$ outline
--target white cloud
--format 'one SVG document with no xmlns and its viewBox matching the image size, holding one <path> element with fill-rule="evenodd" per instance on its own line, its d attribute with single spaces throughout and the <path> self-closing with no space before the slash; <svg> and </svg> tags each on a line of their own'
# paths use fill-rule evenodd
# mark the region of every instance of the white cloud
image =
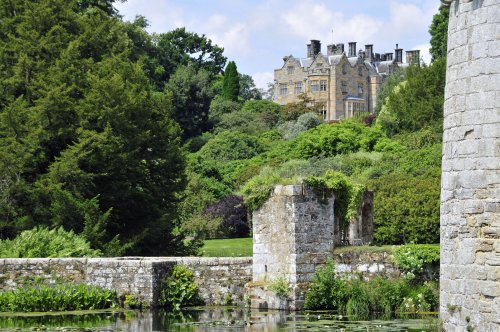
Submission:
<svg viewBox="0 0 500 332">
<path fill-rule="evenodd" d="M 361 14 L 355 15 L 347 19 L 343 13 L 330 10 L 324 3 L 314 4 L 309 0 L 292 8 L 286 13 L 282 17 L 290 32 L 300 37 L 311 39 L 318 39 L 332 43 L 353 41 L 362 42 L 369 42 L 373 36 L 382 25 L 382 22 L 374 18 Z"/>
<path fill-rule="evenodd" d="M 245 23 L 239 23 L 233 24 L 229 23 L 227 19 L 219 15 L 209 20 L 207 26 L 206 33 L 213 42 L 218 45 L 224 47 L 225 53 L 231 57 L 239 55 L 247 55 L 251 52 L 251 48 L 249 40 L 249 35 L 250 31 Z"/>
<path fill-rule="evenodd" d="M 251 75 L 254 81 L 257 88 L 267 89 L 267 83 L 275 81 L 274 80 L 274 74 L 271 72 L 256 72 Z"/>
<path fill-rule="evenodd" d="M 144 0 L 129 0 L 124 3 L 117 2 L 115 5 L 121 15 L 123 15 L 125 20 L 133 21 L 136 15 L 144 15 L 150 24 L 147 30 L 151 32 L 166 32 L 179 27 L 185 26 L 185 21 L 183 20 L 184 14 L 184 10 L 179 6 L 172 5 L 170 2 L 163 0 L 148 0 L 146 6 Z"/>
</svg>

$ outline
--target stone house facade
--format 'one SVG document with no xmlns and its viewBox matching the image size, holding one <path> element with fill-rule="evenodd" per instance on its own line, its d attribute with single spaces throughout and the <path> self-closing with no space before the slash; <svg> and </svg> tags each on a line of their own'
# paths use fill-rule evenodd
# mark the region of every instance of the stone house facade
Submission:
<svg viewBox="0 0 500 332">
<path fill-rule="evenodd" d="M 312 40 L 307 46 L 307 58 L 296 58 L 291 55 L 283 58 L 284 62 L 282 67 L 274 71 L 275 101 L 282 105 L 299 101 L 299 95 L 304 93 L 316 103 L 320 103 L 322 107 L 321 113 L 325 121 L 333 121 L 360 115 L 373 113 L 376 105 L 376 96 L 378 88 L 386 76 L 390 75 L 398 66 L 404 66 L 410 63 L 420 63 L 420 51 L 407 51 L 407 63 L 403 64 L 403 50 L 396 45 L 394 60 L 393 53 L 373 54 L 373 45 L 366 45 L 364 50 L 356 51 L 356 42 L 349 43 L 349 50 L 347 55 L 344 51 L 344 44 L 328 45 L 326 56 L 321 53 L 321 42 L 317 40 Z"/>
</svg>

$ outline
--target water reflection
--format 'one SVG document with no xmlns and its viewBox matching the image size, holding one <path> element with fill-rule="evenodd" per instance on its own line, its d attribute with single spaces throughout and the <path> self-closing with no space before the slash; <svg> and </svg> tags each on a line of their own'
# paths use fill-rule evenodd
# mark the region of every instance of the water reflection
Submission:
<svg viewBox="0 0 500 332">
<path fill-rule="evenodd" d="M 396 320 L 386 321 L 381 320 L 359 321 L 327 312 L 303 313 L 288 313 L 281 311 L 264 311 L 225 307 L 223 308 L 195 308 L 176 313 L 162 311 L 126 312 L 106 312 L 87 314 L 24 316 L 0 316 L 0 331 L 32 331 L 37 328 L 46 331 L 128 331 L 141 332 L 164 331 L 257 331 L 261 332 L 272 331 L 406 331 L 433 331 L 433 322 L 429 319 Z"/>
</svg>

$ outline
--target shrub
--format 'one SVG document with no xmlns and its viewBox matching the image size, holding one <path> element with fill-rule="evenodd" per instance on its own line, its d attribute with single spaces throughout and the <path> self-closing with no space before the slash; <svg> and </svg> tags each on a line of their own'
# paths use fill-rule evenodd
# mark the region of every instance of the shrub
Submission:
<svg viewBox="0 0 500 332">
<path fill-rule="evenodd" d="M 219 228 L 219 232 L 226 237 L 244 237 L 248 236 L 250 231 L 247 216 L 247 210 L 242 197 L 234 195 L 230 195 L 205 208 L 204 213 L 215 218 L 220 218 L 221 220 Z"/>
<path fill-rule="evenodd" d="M 221 229 L 222 218 L 215 216 L 195 213 L 182 223 L 181 228 L 186 234 L 193 236 L 198 239 L 212 239 L 219 238 L 223 236 Z"/>
<path fill-rule="evenodd" d="M 434 243 L 439 243 L 439 226 L 440 184 L 439 177 L 425 174 L 416 177 L 405 174 L 391 173 L 369 181 L 368 186 L 375 193 L 374 216 L 374 244 L 381 244 Z"/>
<path fill-rule="evenodd" d="M 300 115 L 296 121 L 287 121 L 278 126 L 278 130 L 282 133 L 284 139 L 288 140 L 294 138 L 300 133 L 316 127 L 322 122 L 321 118 L 315 113 L 309 113 L 311 112 Z"/>
<path fill-rule="evenodd" d="M 278 277 L 271 282 L 268 288 L 278 296 L 278 297 L 285 298 L 288 296 L 289 292 L 289 283 L 282 277 Z"/>
<path fill-rule="evenodd" d="M 11 240 L 0 240 L 0 257 L 7 258 L 62 257 L 96 257 L 101 256 L 101 252 L 90 248 L 90 244 L 83 236 L 76 234 L 72 231 L 66 231 L 61 227 L 50 230 L 43 227 L 35 227 L 34 229 L 21 232 L 17 237 Z"/>
<path fill-rule="evenodd" d="M 335 267 L 333 262 L 329 262 L 326 266 L 321 267 L 317 270 L 309 289 L 307 293 L 306 292 L 304 307 L 309 310 L 344 310 L 347 296 L 346 291 L 346 282 L 335 275 Z"/>
<path fill-rule="evenodd" d="M 438 309 L 439 289 L 437 283 L 427 282 L 420 284 L 411 284 L 406 278 L 388 279 L 377 277 L 368 282 L 358 279 L 345 280 L 335 275 L 334 266 L 331 262 L 317 270 L 316 274 L 305 297 L 305 308 L 319 310 L 337 310 L 342 314 L 352 315 L 360 319 L 367 319 L 371 313 L 382 313 L 387 319 L 396 314 L 410 315 Z"/>
<path fill-rule="evenodd" d="M 393 251 L 394 259 L 396 264 L 410 280 L 417 276 L 421 276 L 425 268 L 431 265 L 439 263 L 440 257 L 440 247 L 437 245 L 426 245 L 411 244 L 397 247 Z"/>
<path fill-rule="evenodd" d="M 192 272 L 183 266 L 177 265 L 173 269 L 171 275 L 164 280 L 161 286 L 161 290 L 159 304 L 170 310 L 178 310 L 182 307 L 199 304 L 200 300 L 198 294 L 198 288 L 194 281 L 194 276 Z"/>
<path fill-rule="evenodd" d="M 80 284 L 63 284 L 61 285 L 37 285 L 27 286 L 13 290 L 0 292 L 0 311 L 6 311 L 17 312 L 21 311 L 30 312 L 61 311 L 84 310 L 104 309 L 116 306 L 118 302 L 118 299 L 115 291 L 95 286 Z"/>
</svg>

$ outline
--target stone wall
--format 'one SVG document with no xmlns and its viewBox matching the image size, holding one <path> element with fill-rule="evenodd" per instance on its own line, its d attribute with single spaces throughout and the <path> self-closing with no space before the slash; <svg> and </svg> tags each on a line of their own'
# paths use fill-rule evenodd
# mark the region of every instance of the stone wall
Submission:
<svg viewBox="0 0 500 332">
<path fill-rule="evenodd" d="M 253 213 L 253 289 L 249 289 L 252 300 L 252 307 L 284 308 L 295 310 L 300 309 L 303 304 L 303 290 L 300 284 L 310 282 L 317 267 L 327 262 L 334 248 L 334 198 L 332 193 L 328 192 L 315 193 L 312 189 L 302 185 L 291 185 L 285 186 L 277 185 L 265 205 Z M 282 277 L 292 287 L 289 304 L 284 304 L 267 291 L 267 285 Z"/>
<path fill-rule="evenodd" d="M 333 258 L 335 265 L 335 270 L 337 274 L 344 275 L 348 275 L 354 277 L 360 276 L 366 280 L 370 280 L 376 276 L 380 276 L 390 278 L 395 278 L 400 277 L 401 273 L 394 263 L 392 253 L 388 252 L 362 252 L 355 251 L 351 252 L 334 253 Z"/>
<path fill-rule="evenodd" d="M 444 124 L 441 205 L 441 278 L 440 313 L 446 331 L 464 331 L 468 327 L 478 331 L 500 331 L 500 28 L 500 2 L 496 0 L 448 0 L 443 2 L 450 5 L 446 83 L 444 113 Z"/>
<path fill-rule="evenodd" d="M 160 282 L 170 273 L 174 265 L 179 264 L 192 270 L 200 290 L 200 295 L 207 305 L 235 304 L 244 305 L 244 287 L 251 279 L 252 258 L 199 258 L 195 257 L 177 258 L 125 258 L 59 258 L 19 259 L 0 259 L 0 289 L 13 289 L 36 280 L 46 283 L 65 282 L 85 283 L 116 290 L 119 295 L 128 294 L 133 294 L 141 298 L 145 304 L 154 306 L 157 302 Z"/>
</svg>

